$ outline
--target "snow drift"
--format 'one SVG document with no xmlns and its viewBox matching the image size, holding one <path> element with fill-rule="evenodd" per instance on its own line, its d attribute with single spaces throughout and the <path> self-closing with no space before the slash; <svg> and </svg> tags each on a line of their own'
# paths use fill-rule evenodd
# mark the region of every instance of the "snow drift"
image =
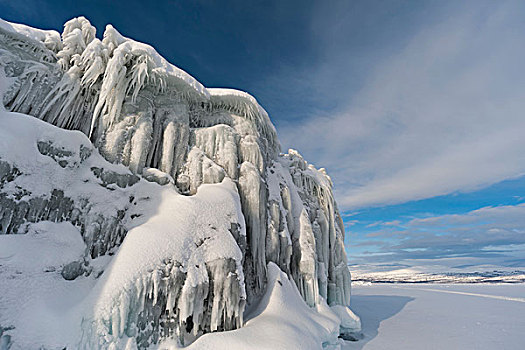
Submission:
<svg viewBox="0 0 525 350">
<path fill-rule="evenodd" d="M 276 312 L 274 297 L 275 280 L 285 280 L 290 305 L 304 305 L 306 311 L 296 311 L 310 318 L 302 329 L 291 327 L 290 339 L 301 339 L 295 348 L 336 346 L 338 332 L 348 335 L 359 330 L 359 321 L 350 310 L 350 279 L 344 247 L 344 228 L 333 196 L 331 180 L 323 169 L 317 170 L 293 150 L 282 155 L 276 133 L 267 113 L 249 93 L 228 89 L 207 89 L 190 75 L 167 62 L 151 47 L 124 37 L 108 24 L 101 40 L 96 37 L 96 29 L 82 16 L 66 22 L 62 35 L 0 20 L 0 94 L 2 98 L 0 124 L 0 280 L 0 347 L 31 348 L 122 348 L 175 347 L 213 343 L 220 333 L 207 335 L 196 341 L 202 334 L 240 329 L 224 337 L 243 337 L 244 315 L 265 305 L 273 311 L 261 310 L 246 326 L 265 328 L 262 314 Z M 36 309 L 45 322 L 32 321 Z M 43 258 L 28 263 L 33 254 Z M 19 302 L 20 292 L 28 300 Z"/>
</svg>

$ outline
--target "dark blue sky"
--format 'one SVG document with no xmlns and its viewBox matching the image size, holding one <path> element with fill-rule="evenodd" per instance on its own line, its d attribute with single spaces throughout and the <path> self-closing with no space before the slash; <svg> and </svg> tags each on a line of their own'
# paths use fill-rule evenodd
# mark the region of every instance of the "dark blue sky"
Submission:
<svg viewBox="0 0 525 350">
<path fill-rule="evenodd" d="M 425 19 L 427 12 L 440 10 L 433 7 L 421 6 L 420 2 L 400 1 L 240 1 L 99 1 L 1 1 L 0 16 L 8 21 L 21 22 L 35 27 L 61 30 L 64 21 L 83 14 L 97 29 L 97 34 L 100 38 L 107 23 L 111 23 L 124 35 L 151 45 L 168 60 L 193 75 L 207 87 L 233 87 L 247 91 L 256 96 L 269 112 L 277 125 L 283 120 L 293 120 L 314 114 L 313 110 L 327 112 L 337 108 L 339 95 L 333 98 L 319 97 L 319 90 L 327 88 L 344 88 L 349 96 L 358 88 L 377 59 L 375 53 L 391 51 L 408 39 L 413 28 Z M 323 86 L 313 85 L 307 76 L 319 74 L 315 70 L 328 60 L 326 46 L 341 48 L 341 53 L 351 50 L 353 55 L 341 59 L 350 59 L 352 64 L 345 64 L 344 78 L 336 69 L 327 73 Z M 333 86 L 332 78 L 344 86 Z"/>
<path fill-rule="evenodd" d="M 525 3 L 518 1 L 249 1 L 8 1 L 0 0 L 0 18 L 58 32 L 69 18 L 84 15 L 97 27 L 97 36 L 101 37 L 106 24 L 110 23 L 125 36 L 150 44 L 169 61 L 187 71 L 208 87 L 231 87 L 250 92 L 267 109 L 278 130 L 284 150 L 293 146 L 318 167 L 326 167 L 335 184 L 336 195 L 348 229 L 347 244 L 351 262 L 463 265 L 468 264 L 525 266 L 525 154 L 524 119 L 525 101 L 525 40 Z"/>
</svg>

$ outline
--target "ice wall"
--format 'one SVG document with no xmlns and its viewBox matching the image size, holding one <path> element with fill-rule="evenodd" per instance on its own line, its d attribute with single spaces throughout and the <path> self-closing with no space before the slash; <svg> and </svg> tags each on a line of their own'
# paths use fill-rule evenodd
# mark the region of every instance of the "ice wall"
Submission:
<svg viewBox="0 0 525 350">
<path fill-rule="evenodd" d="M 126 165 L 133 172 L 123 177 L 101 167 L 91 167 L 90 172 L 107 188 L 125 188 L 133 185 L 142 177 L 170 187 L 183 195 L 194 196 L 203 185 L 232 180 L 240 197 L 245 234 L 230 230 L 242 255 L 240 260 L 247 303 L 256 303 L 266 288 L 266 264 L 273 262 L 292 278 L 308 305 L 314 306 L 323 298 L 331 305 L 348 306 L 350 301 L 350 279 L 344 247 L 344 228 L 333 196 L 331 180 L 323 169 L 319 170 L 310 165 L 294 150 L 282 155 L 275 130 L 265 110 L 248 93 L 230 89 L 207 89 L 190 75 L 167 62 L 151 47 L 124 37 L 108 24 L 101 40 L 96 37 L 96 30 L 84 17 L 67 21 L 62 34 L 2 22 L 0 29 L 0 67 L 11 83 L 2 99 L 7 110 L 29 114 L 61 128 L 82 131 L 108 162 Z M 53 192 L 34 199 L 35 203 L 14 200 L 0 193 L 0 217 L 3 233 L 17 233 L 24 223 L 38 220 L 69 221 L 80 227 L 91 258 L 106 254 L 121 244 L 127 232 L 122 222 L 127 210 L 120 208 L 109 218 L 90 214 L 91 206 L 81 200 L 64 196 L 53 188 Z M 170 336 L 177 332 L 182 342 L 187 332 L 173 331 L 180 328 L 199 329 L 196 333 L 240 327 L 243 319 L 231 316 L 242 312 L 244 299 L 239 297 L 235 306 L 228 302 L 227 317 L 212 317 L 204 305 L 196 306 L 203 328 L 187 326 L 188 308 L 178 309 L 166 301 L 181 287 L 182 282 L 163 286 L 167 290 L 162 296 L 161 308 L 169 304 L 173 312 L 163 316 L 176 318 L 166 330 L 151 333 Z M 230 283 L 212 278 L 231 265 L 221 262 L 208 267 L 209 285 L 193 291 L 203 299 L 209 288 Z M 67 166 L 69 156 L 49 142 L 38 146 L 41 153 Z M 0 162 L 1 179 L 16 176 L 16 169 Z M 160 330 L 160 315 L 152 316 L 154 303 L 149 305 L 142 319 L 155 319 Z M 150 277 L 140 276 L 144 287 L 136 289 L 139 296 L 152 282 Z M 133 302 L 142 304 L 142 296 Z M 82 149 L 77 156 L 81 162 Z M 35 209 L 40 216 L 35 218 Z"/>
</svg>

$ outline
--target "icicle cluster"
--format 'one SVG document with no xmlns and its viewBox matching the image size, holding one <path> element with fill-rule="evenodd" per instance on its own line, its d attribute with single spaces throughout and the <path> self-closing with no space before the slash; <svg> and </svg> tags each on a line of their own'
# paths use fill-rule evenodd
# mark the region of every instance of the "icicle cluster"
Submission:
<svg viewBox="0 0 525 350">
<path fill-rule="evenodd" d="M 122 291 L 111 308 L 98 309 L 95 319 L 86 319 L 82 327 L 85 331 L 82 346 L 86 349 L 105 347 L 109 344 L 119 344 L 122 338 L 133 338 L 138 348 L 145 349 L 163 339 L 174 338 L 182 345 L 188 344 L 204 333 L 236 329 L 243 324 L 242 314 L 244 307 L 243 289 L 239 282 L 239 277 L 236 273 L 236 262 L 232 259 L 219 259 L 209 262 L 203 266 L 196 266 L 186 269 L 178 262 L 167 259 L 161 266 L 135 280 L 126 291 Z"/>
<path fill-rule="evenodd" d="M 306 302 L 313 307 L 322 296 L 331 305 L 350 305 L 350 276 L 343 244 L 344 228 L 333 196 L 331 180 L 322 169 L 317 171 L 294 150 L 282 156 L 275 130 L 266 112 L 253 97 L 241 91 L 226 89 L 207 89 L 187 73 L 168 63 L 151 47 L 124 37 L 108 24 L 102 40 L 97 39 L 95 29 L 84 17 L 66 22 L 61 42 L 31 38 L 0 28 L 0 65 L 14 81 L 2 101 L 8 110 L 27 113 L 62 128 L 79 130 L 88 136 L 107 161 L 126 165 L 135 174 L 159 183 L 175 187 L 180 194 L 194 195 L 202 185 L 219 183 L 228 178 L 236 183 L 246 227 L 246 235 L 236 235 L 236 242 L 243 255 L 242 268 L 248 303 L 256 302 L 265 288 L 267 262 L 274 262 L 293 279 Z M 242 295 L 237 278 L 216 278 L 233 274 L 232 261 L 222 260 L 200 267 L 208 279 L 202 284 L 191 284 L 173 261 L 133 281 L 134 292 L 118 309 L 103 317 L 107 333 L 115 337 L 134 337 L 142 345 L 156 343 L 160 337 L 178 337 L 182 342 L 206 332 L 236 328 L 242 325 L 243 296 L 229 298 L 227 294 Z M 85 223 L 85 240 L 95 241 L 102 224 Z M 106 246 L 90 253 L 94 257 L 109 251 Z M 17 204 L 3 204 L 0 196 L 0 210 Z M 183 300 L 177 295 L 192 296 L 193 300 Z M 95 169 L 101 179 L 104 171 Z M 117 245 L 125 233 L 118 235 Z"/>
</svg>

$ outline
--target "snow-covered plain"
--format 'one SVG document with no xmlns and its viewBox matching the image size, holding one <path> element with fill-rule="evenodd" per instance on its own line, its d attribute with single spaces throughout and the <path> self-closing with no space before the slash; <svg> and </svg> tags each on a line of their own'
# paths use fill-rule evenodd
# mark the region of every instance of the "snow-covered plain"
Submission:
<svg viewBox="0 0 525 350">
<path fill-rule="evenodd" d="M 525 284 L 400 284 L 388 283 L 374 284 L 371 283 L 353 286 L 351 307 L 362 320 L 363 338 L 356 342 L 346 342 L 343 348 L 347 350 L 360 349 L 372 350 L 377 349 L 402 350 L 415 349 L 484 349 L 488 350 L 501 349 L 517 350 L 525 349 Z"/>
</svg>

